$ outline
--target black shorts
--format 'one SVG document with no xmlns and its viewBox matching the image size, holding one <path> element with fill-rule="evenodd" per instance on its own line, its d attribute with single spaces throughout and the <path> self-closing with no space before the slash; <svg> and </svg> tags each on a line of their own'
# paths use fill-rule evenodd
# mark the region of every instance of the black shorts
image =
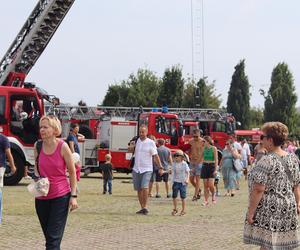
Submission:
<svg viewBox="0 0 300 250">
<path fill-rule="evenodd" d="M 215 167 L 215 163 L 203 163 L 203 165 L 201 171 L 201 179 L 206 179 L 215 178 L 214 175 Z"/>
<path fill-rule="evenodd" d="M 164 175 L 160 175 L 158 171 L 156 173 L 156 182 L 161 182 L 163 179 L 163 182 L 168 182 L 169 174 L 167 173 L 162 174 Z"/>
</svg>

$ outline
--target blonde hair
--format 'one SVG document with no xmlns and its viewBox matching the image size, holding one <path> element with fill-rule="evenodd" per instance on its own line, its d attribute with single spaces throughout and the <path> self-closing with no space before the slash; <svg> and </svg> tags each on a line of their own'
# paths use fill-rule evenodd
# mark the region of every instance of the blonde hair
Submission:
<svg viewBox="0 0 300 250">
<path fill-rule="evenodd" d="M 106 162 L 107 161 L 111 161 L 112 158 L 110 154 L 106 154 L 105 157 Z"/>
<path fill-rule="evenodd" d="M 39 124 L 41 127 L 41 122 L 45 120 L 47 120 L 49 124 L 54 130 L 54 134 L 56 137 L 60 135 L 61 135 L 62 129 L 60 120 L 55 116 L 49 115 L 45 115 L 47 116 L 44 116 L 40 119 Z"/>
</svg>

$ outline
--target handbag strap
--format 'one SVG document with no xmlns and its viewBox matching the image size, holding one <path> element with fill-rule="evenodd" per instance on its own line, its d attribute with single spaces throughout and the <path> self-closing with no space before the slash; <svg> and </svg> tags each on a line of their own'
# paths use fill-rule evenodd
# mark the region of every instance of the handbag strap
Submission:
<svg viewBox="0 0 300 250">
<path fill-rule="evenodd" d="M 38 140 L 36 143 L 36 147 L 37 155 L 35 162 L 37 167 L 37 171 L 39 174 L 40 176 L 39 165 L 39 157 L 42 147 L 43 140 L 42 142 L 42 140 Z"/>
</svg>

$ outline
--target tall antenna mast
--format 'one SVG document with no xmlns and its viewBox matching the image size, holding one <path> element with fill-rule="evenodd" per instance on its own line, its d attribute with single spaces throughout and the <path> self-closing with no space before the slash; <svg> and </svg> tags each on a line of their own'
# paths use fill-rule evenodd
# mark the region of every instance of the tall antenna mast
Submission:
<svg viewBox="0 0 300 250">
<path fill-rule="evenodd" d="M 191 0 L 191 45 L 192 61 L 192 81 L 195 82 L 194 75 L 194 19 L 193 4 L 193 0 Z"/>
<path fill-rule="evenodd" d="M 201 77 L 201 70 L 203 79 L 205 76 L 205 48 L 204 25 L 204 0 L 191 0 L 191 40 L 192 46 L 191 50 L 192 54 L 192 76 L 193 82 L 197 77 Z"/>
</svg>

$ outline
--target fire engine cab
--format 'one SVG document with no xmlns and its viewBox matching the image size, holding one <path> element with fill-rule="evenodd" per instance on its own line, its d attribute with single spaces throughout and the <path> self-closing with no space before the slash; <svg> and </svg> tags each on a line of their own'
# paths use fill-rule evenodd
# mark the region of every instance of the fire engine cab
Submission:
<svg viewBox="0 0 300 250">
<path fill-rule="evenodd" d="M 7 135 L 11 145 L 11 149 L 17 170 L 15 174 L 10 174 L 10 168 L 6 169 L 4 181 L 4 185 L 13 185 L 18 183 L 24 175 L 24 166 L 31 166 L 34 164 L 33 150 L 33 145 L 39 136 L 39 130 L 38 126 L 40 117 L 45 114 L 44 105 L 44 100 L 57 102 L 57 99 L 50 96 L 44 91 L 36 87 L 34 84 L 25 82 L 26 77 L 44 50 L 75 0 L 40 0 L 35 7 L 6 53 L 0 62 L 0 133 Z"/>
</svg>

